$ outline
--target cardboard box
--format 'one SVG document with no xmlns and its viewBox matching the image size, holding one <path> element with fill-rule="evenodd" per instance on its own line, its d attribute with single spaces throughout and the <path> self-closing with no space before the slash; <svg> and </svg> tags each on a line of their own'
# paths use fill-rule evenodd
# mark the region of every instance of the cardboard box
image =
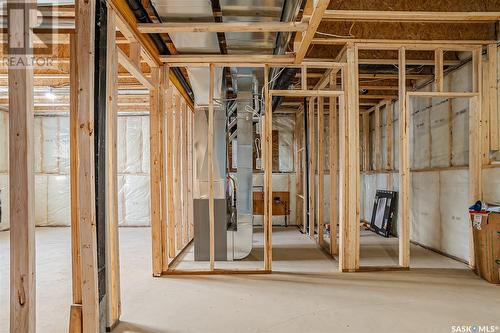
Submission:
<svg viewBox="0 0 500 333">
<path fill-rule="evenodd" d="M 476 266 L 475 271 L 481 277 L 491 283 L 500 284 L 500 214 L 481 212 L 471 212 L 471 219 L 473 231 L 475 262 Z"/>
</svg>

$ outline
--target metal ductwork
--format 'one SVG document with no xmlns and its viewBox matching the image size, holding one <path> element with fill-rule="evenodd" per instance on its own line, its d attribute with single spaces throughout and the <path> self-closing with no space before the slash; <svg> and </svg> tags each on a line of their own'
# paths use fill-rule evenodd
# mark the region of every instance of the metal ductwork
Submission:
<svg viewBox="0 0 500 333">
<path fill-rule="evenodd" d="M 253 183 L 253 118 L 254 90 L 256 78 L 249 70 L 240 69 L 237 78 L 238 91 L 237 102 L 237 140 L 233 141 L 237 148 L 236 196 L 237 226 L 233 234 L 233 247 L 234 259 L 242 259 L 249 255 L 252 248 L 253 222 L 253 199 L 252 195 Z"/>
<path fill-rule="evenodd" d="M 143 6 L 140 0 L 127 0 L 130 8 L 133 12 L 138 21 L 142 23 L 150 23 L 152 22 L 147 12 Z M 170 54 L 170 53 L 165 43 L 160 35 L 156 33 L 151 33 L 149 35 L 154 43 L 160 55 L 166 55 Z M 192 99 L 194 99 L 194 95 L 190 85 L 186 80 L 179 68 L 173 67 L 175 68 L 170 68 L 184 89 Z M 157 15 L 158 19 L 161 21 L 160 17 Z"/>
</svg>

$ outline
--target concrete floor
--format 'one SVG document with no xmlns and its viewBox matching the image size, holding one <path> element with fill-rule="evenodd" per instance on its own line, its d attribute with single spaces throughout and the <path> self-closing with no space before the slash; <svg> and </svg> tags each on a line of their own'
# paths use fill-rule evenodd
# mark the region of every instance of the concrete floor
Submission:
<svg viewBox="0 0 500 333">
<path fill-rule="evenodd" d="M 293 228 L 275 230 L 273 234 L 274 273 L 270 275 L 196 276 L 152 278 L 150 266 L 150 228 L 120 228 L 120 237 L 122 280 L 122 322 L 113 332 L 161 333 L 182 332 L 291 332 L 452 332 L 452 325 L 487 325 L 500 326 L 500 288 L 480 279 L 463 264 L 418 247 L 412 246 L 412 270 L 408 272 L 337 273 L 337 263 L 322 252 L 306 237 Z M 70 256 L 70 236 L 68 228 L 37 228 L 37 332 L 57 333 L 66 332 L 71 291 Z M 397 240 L 382 238 L 364 231 L 361 240 L 362 265 L 391 264 L 397 257 Z M 8 332 L 8 315 L 9 265 L 8 232 L 0 232 L 0 332 Z"/>
</svg>

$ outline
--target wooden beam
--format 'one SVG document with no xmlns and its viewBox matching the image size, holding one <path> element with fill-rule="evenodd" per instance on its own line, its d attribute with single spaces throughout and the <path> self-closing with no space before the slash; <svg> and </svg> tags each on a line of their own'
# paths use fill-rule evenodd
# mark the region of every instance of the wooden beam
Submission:
<svg viewBox="0 0 500 333">
<path fill-rule="evenodd" d="M 486 58 L 481 66 L 482 73 L 481 78 L 481 91 L 479 95 L 480 96 L 481 124 L 481 129 L 480 133 L 481 137 L 481 149 L 482 165 L 488 165 L 491 163 L 490 156 L 490 116 L 489 83 L 489 72 L 488 74 L 489 66 L 489 60 L 490 59 Z"/>
<path fill-rule="evenodd" d="M 116 28 L 114 11 L 108 7 L 107 20 L 107 36 L 106 83 L 107 104 L 106 129 L 106 143 L 107 165 L 106 180 L 107 184 L 106 189 L 106 283 L 107 310 L 106 327 L 111 328 L 115 327 L 119 320 L 121 312 L 120 277 L 119 245 L 118 216 L 118 196 L 117 175 L 118 171 L 117 150 L 118 104 L 118 80 L 117 76 L 118 70 L 118 61 L 116 51 Z"/>
<path fill-rule="evenodd" d="M 318 90 L 270 90 L 270 92 L 269 92 L 271 96 L 292 97 L 322 97 L 339 96 L 343 94 L 343 91 Z"/>
<path fill-rule="evenodd" d="M 436 88 L 438 92 L 443 92 L 444 90 L 444 65 L 443 50 L 439 48 L 435 50 L 435 78 Z"/>
<path fill-rule="evenodd" d="M 406 63 L 405 61 L 406 51 L 403 46 L 399 51 L 399 122 L 399 195 L 401 223 L 398 231 L 399 237 L 399 265 L 402 267 L 409 267 L 410 263 L 410 224 L 410 202 L 409 198 L 410 192 L 410 167 L 409 162 L 410 158 L 409 151 L 409 117 L 407 107 L 409 98 L 406 93 Z"/>
<path fill-rule="evenodd" d="M 478 96 L 478 93 L 474 92 L 436 92 L 428 91 L 430 92 L 422 91 L 410 91 L 408 92 L 407 93 L 408 97 L 426 97 L 447 98 L 469 98 Z"/>
<path fill-rule="evenodd" d="M 72 268 L 72 301 L 73 305 L 80 304 L 71 311 L 81 311 L 82 297 L 81 266 L 79 221 L 78 212 L 78 162 L 78 149 L 77 145 L 78 123 L 78 68 L 78 47 L 76 41 L 76 37 L 73 33 L 70 37 L 70 55 L 71 59 L 70 74 L 70 163 L 71 219 L 71 246 Z M 79 322 L 74 323 L 73 327 L 79 327 L 80 331 L 82 328 L 82 314 L 80 313 L 78 317 L 70 316 L 70 327 L 72 319 L 79 319 Z"/>
<path fill-rule="evenodd" d="M 15 62 L 9 62 L 8 70 L 9 102 L 9 165 L 10 205 L 10 333 L 34 333 L 36 329 L 36 287 L 35 274 L 36 270 L 35 257 L 35 232 L 34 181 L 33 158 L 34 154 L 33 97 L 33 69 L 23 64 L 27 64 L 31 53 L 30 49 L 33 34 L 30 28 L 32 25 L 30 12 L 31 2 L 21 3 L 10 0 L 6 4 L 10 15 L 9 20 L 9 53 Z M 15 63 L 20 65 L 11 66 Z"/>
<path fill-rule="evenodd" d="M 357 49 L 351 43 L 347 50 L 347 71 L 345 79 L 345 96 L 347 108 L 345 111 L 339 109 L 339 128 L 340 132 L 339 139 L 340 154 L 339 163 L 340 194 L 339 203 L 340 208 L 339 259 L 339 270 L 345 272 L 351 272 L 356 271 L 359 267 L 359 156 L 359 121 L 358 76 Z"/>
<path fill-rule="evenodd" d="M 329 144 L 329 160 L 330 182 L 330 226 L 330 253 L 332 256 L 338 254 L 337 228 L 338 220 L 338 177 L 337 179 L 338 171 L 338 115 L 336 98 L 330 96 L 329 105 L 329 129 L 330 133 Z M 330 89 L 336 89 L 336 74 L 330 73 Z"/>
<path fill-rule="evenodd" d="M 214 190 L 214 160 L 213 156 L 214 146 L 214 100 L 215 80 L 214 75 L 215 69 L 212 63 L 209 70 L 209 99 L 208 122 L 208 149 L 207 153 L 208 167 L 209 195 L 209 243 L 210 271 L 215 271 L 215 213 Z"/>
<path fill-rule="evenodd" d="M 160 159 L 161 147 L 160 136 L 161 116 L 159 95 L 160 75 L 160 69 L 157 67 L 152 69 L 152 79 L 153 87 L 150 91 L 150 195 L 151 234 L 152 246 L 152 270 L 153 276 L 157 277 L 161 276 L 163 267 L 162 258 L 161 215 L 161 163 Z"/>
<path fill-rule="evenodd" d="M 398 65 L 398 59 L 360 59 L 359 62 L 360 65 L 364 65 L 368 64 L 373 65 Z M 407 65 L 422 65 L 435 66 L 435 60 L 429 59 L 407 59 Z M 460 65 L 461 61 L 459 60 L 443 60 L 443 65 L 448 66 L 455 66 Z M 397 86 L 396 88 L 395 90 L 397 90 Z"/>
<path fill-rule="evenodd" d="M 403 11 L 349 10 L 326 10 L 323 16 L 323 20 L 338 21 L 365 22 L 416 22 L 420 23 L 424 22 L 439 23 L 466 23 L 489 22 L 494 22 L 500 20 L 500 12 L 468 12 L 420 11 Z"/>
<path fill-rule="evenodd" d="M 257 24 L 254 22 L 231 22 L 227 23 L 209 22 L 190 22 L 182 23 L 175 22 L 171 23 L 139 23 L 137 27 L 140 33 L 171 33 L 218 32 L 224 33 L 235 32 L 290 32 L 305 31 L 309 25 L 304 22 L 260 22 Z"/>
<path fill-rule="evenodd" d="M 469 106 L 469 202 L 473 203 L 478 200 L 482 200 L 482 156 L 484 152 L 482 151 L 481 138 L 482 132 L 486 129 L 482 127 L 481 118 L 481 97 L 477 96 L 470 99 Z M 482 60 L 481 49 L 477 48 L 473 53 L 472 65 L 473 69 L 473 91 L 479 93 L 481 96 L 482 89 Z M 473 257 L 472 254 L 470 260 L 473 261 Z"/>
<path fill-rule="evenodd" d="M 317 155 L 318 175 L 318 193 L 317 197 L 318 225 L 318 243 L 321 247 L 324 243 L 324 183 L 325 163 L 324 144 L 325 146 L 324 137 L 324 102 L 323 97 L 318 97 L 317 132 L 318 130 L 317 137 L 318 151 Z"/>
<path fill-rule="evenodd" d="M 386 144 L 387 149 L 386 153 L 387 157 L 386 158 L 386 170 L 393 170 L 393 105 L 394 105 L 391 101 L 387 101 L 385 106 L 386 116 L 386 138 L 387 146 Z"/>
<path fill-rule="evenodd" d="M 167 149 L 166 145 L 167 137 L 166 129 L 167 125 L 166 116 L 168 109 L 167 105 L 171 102 L 171 93 L 169 77 L 169 70 L 168 66 L 160 66 L 160 97 L 159 109 L 160 121 L 159 141 L 160 143 L 160 186 L 161 204 L 160 202 L 161 212 L 161 242 L 162 272 L 168 270 L 169 266 L 168 243 L 168 229 L 169 207 L 168 199 L 170 200 L 167 193 L 168 191 L 167 184 L 168 170 Z"/>
<path fill-rule="evenodd" d="M 127 30 L 128 34 L 127 38 L 131 42 L 136 41 L 140 43 L 142 48 L 141 54 L 150 67 L 158 67 L 161 63 L 158 51 L 150 35 L 140 33 L 137 29 L 137 19 L 127 3 L 121 0 L 110 0 L 109 2 L 117 14 L 117 23 L 122 34 L 123 30 Z M 190 97 L 174 73 L 170 70 L 169 77 L 172 83 L 190 104 L 192 106 Z"/>
<path fill-rule="evenodd" d="M 167 92 L 166 103 L 166 125 L 167 141 L 166 145 L 167 157 L 166 161 L 167 167 L 167 203 L 168 219 L 167 217 L 168 224 L 167 228 L 168 242 L 168 255 L 170 258 L 174 258 L 176 254 L 175 245 L 175 227 L 176 223 L 175 219 L 176 217 L 175 213 L 174 198 L 175 194 L 174 179 L 174 117 L 172 88 L 170 87 Z"/>
<path fill-rule="evenodd" d="M 329 0 L 317 0 L 313 2 L 313 7 L 311 15 L 309 19 L 308 26 L 304 33 L 296 51 L 295 62 L 297 64 L 301 63 L 305 57 L 319 25 L 321 22 L 324 13 L 329 4 Z"/>
<path fill-rule="evenodd" d="M 94 121 L 94 91 L 95 63 L 94 59 L 96 3 L 91 1 L 77 0 L 75 4 L 76 26 L 76 42 L 78 53 L 77 80 L 78 84 L 77 113 L 78 126 L 77 137 L 77 144 L 78 166 L 77 172 L 78 206 L 78 213 L 80 233 L 80 248 L 82 273 L 81 277 L 82 285 L 82 306 L 83 332 L 99 332 L 99 297 L 98 292 L 97 259 L 96 213 L 95 200 L 95 179 L 94 146 L 95 142 L 93 125 Z"/>
<path fill-rule="evenodd" d="M 309 106 L 307 110 L 308 112 L 308 140 L 309 154 L 308 159 L 309 169 L 308 176 L 309 190 L 308 194 L 309 208 L 308 222 L 309 230 L 309 235 L 313 240 L 315 236 L 316 206 L 316 188 L 315 184 L 316 182 L 315 178 L 316 172 L 316 161 L 315 128 L 315 113 L 316 115 L 315 106 L 315 98 L 310 98 L 308 102 Z"/>
<path fill-rule="evenodd" d="M 381 169 L 382 160 L 381 155 L 381 135 L 380 126 L 381 128 L 380 119 L 381 116 L 380 111 L 380 107 L 378 104 L 376 107 L 375 105 L 374 118 L 374 138 L 375 160 L 375 165 L 374 170 L 376 171 L 380 171 Z"/>
<path fill-rule="evenodd" d="M 263 149 L 264 169 L 264 270 L 272 270 L 272 215 L 273 200 L 272 189 L 272 98 L 269 92 L 269 66 L 266 65 L 264 69 L 264 90 L 265 112 L 263 122 L 264 120 L 264 145 Z"/>
<path fill-rule="evenodd" d="M 410 49 L 414 49 L 433 50 L 440 47 L 444 49 L 459 49 L 460 46 L 465 46 L 486 45 L 496 42 L 493 40 L 434 40 L 388 39 L 366 39 L 344 38 L 330 38 L 325 37 L 321 38 L 314 38 L 311 43 L 321 45 L 342 45 L 348 43 L 352 43 L 361 44 L 359 48 L 368 49 L 369 45 L 364 44 L 373 44 L 373 49 L 378 49 L 382 50 L 388 48 L 392 49 L 404 46 Z"/>
<path fill-rule="evenodd" d="M 129 44 L 129 52 L 130 56 L 129 57 L 131 61 L 135 64 L 137 68 L 140 68 L 141 66 L 141 58 L 142 48 L 139 42 L 133 42 Z"/>
<path fill-rule="evenodd" d="M 363 171 L 370 171 L 370 131 L 369 120 L 370 116 L 369 112 L 363 112 L 362 115 L 363 137 Z"/>
<path fill-rule="evenodd" d="M 488 78 L 489 102 L 490 122 L 489 120 L 490 140 L 490 150 L 500 150 L 500 112 L 498 106 L 498 50 L 496 44 L 489 44 L 488 47 Z"/>
<path fill-rule="evenodd" d="M 194 127 L 194 113 L 192 109 L 188 113 L 188 142 L 187 140 L 188 148 L 188 167 L 187 165 L 188 173 L 188 217 L 189 229 L 190 241 L 194 236 L 194 218 L 193 185 L 194 178 L 193 167 L 194 160 L 193 153 L 193 145 L 194 137 L 193 139 Z"/>
<path fill-rule="evenodd" d="M 175 126 L 174 131 L 175 139 L 174 144 L 175 166 L 174 180 L 175 192 L 175 234 L 176 234 L 175 238 L 176 250 L 182 250 L 182 227 L 183 223 L 182 216 L 183 211 L 182 208 L 182 167 L 181 160 L 182 162 L 181 125 L 182 120 L 181 109 L 181 96 L 176 95 L 175 100 L 175 105 L 174 109 L 175 113 Z"/>
<path fill-rule="evenodd" d="M 211 64 L 228 64 L 229 67 L 233 63 L 241 63 L 247 67 L 251 67 L 250 64 L 261 65 L 264 63 L 268 63 L 289 64 L 293 63 L 294 58 L 292 54 L 282 55 L 268 55 L 264 54 L 238 55 L 203 54 L 205 55 L 173 55 L 161 56 L 160 59 L 163 63 L 167 63 L 174 67 L 174 65 L 191 66 L 207 66 Z"/>
<path fill-rule="evenodd" d="M 182 187 L 183 221 L 183 244 L 187 244 L 190 240 L 189 230 L 188 209 L 188 143 L 188 118 L 191 113 L 184 102 L 182 105 L 182 125 L 181 123 L 182 131 Z"/>
<path fill-rule="evenodd" d="M 153 82 L 143 74 L 142 70 L 138 67 L 136 63 L 127 56 L 121 49 L 117 47 L 116 49 L 118 54 L 118 60 L 120 64 L 142 84 L 149 89 L 155 89 L 154 82 Z M 152 71 L 153 73 L 153 68 Z"/>
</svg>

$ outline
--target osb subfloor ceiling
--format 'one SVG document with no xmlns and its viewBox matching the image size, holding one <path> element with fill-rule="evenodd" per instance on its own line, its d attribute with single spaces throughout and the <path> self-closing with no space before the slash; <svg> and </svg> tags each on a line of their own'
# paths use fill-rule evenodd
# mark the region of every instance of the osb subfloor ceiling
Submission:
<svg viewBox="0 0 500 333">
<path fill-rule="evenodd" d="M 421 40 L 443 40 L 494 41 L 498 40 L 498 22 L 452 22 L 448 23 L 416 22 L 364 22 L 340 21 L 334 18 L 324 18 L 321 22 L 306 55 L 306 59 L 335 60 L 345 45 L 345 40 L 376 39 Z M 500 1 L 496 0 L 479 1 L 461 0 L 420 0 L 410 1 L 388 0 L 331 0 L 327 10 L 375 11 L 500 12 Z M 53 65 L 36 68 L 34 84 L 44 90 L 35 96 L 35 112 L 69 112 L 69 99 L 63 100 L 56 104 L 44 97 L 48 89 L 57 96 L 68 94 L 69 80 L 69 35 L 64 32 L 53 36 L 48 41 L 53 44 L 53 56 L 58 59 Z M 386 98 L 395 98 L 397 93 L 397 53 L 388 51 L 362 51 L 359 58 L 364 60 L 375 59 L 394 63 L 383 66 L 379 64 L 371 66 L 361 65 L 359 74 L 394 74 L 394 77 L 370 79 L 365 77 L 362 84 L 369 86 L 380 86 L 380 89 L 371 88 L 361 93 L 365 95 L 360 105 L 361 110 L 369 109 Z M 119 65 L 118 85 L 121 92 L 127 91 L 127 95 L 121 94 L 118 102 L 121 111 L 148 112 L 149 104 L 146 96 L 137 90 L 145 90 L 135 78 Z M 415 87 L 418 82 L 433 79 L 434 69 L 432 63 L 434 56 L 433 52 L 423 52 L 407 51 L 408 72 L 414 74 L 406 79 L 408 87 Z M 61 5 L 46 14 L 68 23 L 74 19 L 74 5 Z M 6 90 L 7 84 L 7 67 L 0 67 L 0 106 L 8 107 Z M 468 57 L 448 50 L 445 54 L 445 70 L 457 65 Z M 212 13 L 215 21 L 224 16 L 225 2 L 214 1 L 220 6 L 212 6 Z M 251 14 L 238 13 L 238 21 L 255 21 L 255 17 L 243 15 L 259 15 L 259 8 L 249 8 Z M 142 1 L 153 22 L 159 22 L 154 12 L 154 7 L 150 0 Z M 129 42 L 118 31 L 117 40 L 118 46 L 128 54 Z M 310 88 L 314 87 L 322 76 L 312 71 L 307 81 Z M 164 33 L 163 37 L 171 53 L 175 54 L 177 51 L 170 37 Z M 292 98 L 286 98 L 289 107 L 281 110 L 295 112 L 300 102 L 294 104 Z M 224 53 L 227 35 L 219 32 L 218 36 L 221 52 Z M 149 76 L 149 68 L 144 61 L 141 65 L 143 71 Z M 298 75 L 295 79 L 296 84 L 301 83 Z M 191 22 L 197 19 L 187 17 L 187 21 Z M 230 85 L 229 71 L 225 72 Z M 343 40 L 341 44 L 332 40 Z M 288 50 L 294 49 L 290 43 Z M 258 48 L 252 51 L 259 54 Z M 300 11 L 298 19 L 303 17 Z M 302 3 L 303 9 L 307 0 Z M 292 35 L 291 44 L 295 40 Z M 0 50 L 0 56 L 5 51 Z M 423 60 L 424 64 L 417 64 Z"/>
</svg>

